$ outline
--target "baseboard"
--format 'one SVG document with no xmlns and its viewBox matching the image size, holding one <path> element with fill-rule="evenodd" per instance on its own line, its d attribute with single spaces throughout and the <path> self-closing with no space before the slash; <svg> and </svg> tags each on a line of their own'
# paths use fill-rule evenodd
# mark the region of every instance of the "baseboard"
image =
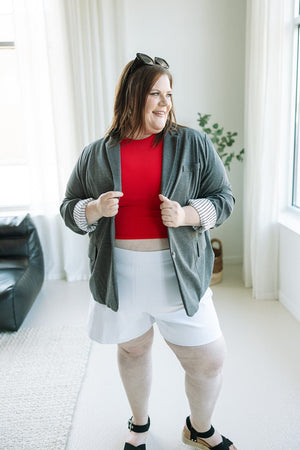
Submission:
<svg viewBox="0 0 300 450">
<path fill-rule="evenodd" d="M 224 264 L 234 265 L 235 264 L 242 264 L 243 260 L 242 256 L 232 256 L 224 257 L 223 255 L 223 260 Z"/>
<path fill-rule="evenodd" d="M 279 292 L 279 300 L 288 310 L 300 323 L 300 304 L 296 304 L 293 301 L 280 291 Z"/>
</svg>

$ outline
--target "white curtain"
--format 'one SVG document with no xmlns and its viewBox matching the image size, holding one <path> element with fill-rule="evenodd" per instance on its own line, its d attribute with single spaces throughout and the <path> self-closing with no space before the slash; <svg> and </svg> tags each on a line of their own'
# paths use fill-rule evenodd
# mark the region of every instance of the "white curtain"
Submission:
<svg viewBox="0 0 300 450">
<path fill-rule="evenodd" d="M 75 89 L 76 115 L 77 128 L 79 132 L 79 141 L 81 147 L 102 136 L 110 124 L 112 117 L 115 86 L 123 64 L 124 55 L 123 20 L 123 0 L 64 0 L 67 25 L 68 39 L 70 44 L 71 64 Z"/>
<path fill-rule="evenodd" d="M 245 117 L 245 146 L 246 150 L 245 171 L 244 226 L 244 271 L 245 283 L 247 287 L 253 287 L 253 297 L 260 299 L 278 299 L 278 220 L 282 187 L 282 161 L 289 156 L 289 142 L 287 138 L 287 132 L 289 117 L 287 105 L 290 94 L 290 81 L 286 75 L 286 68 L 287 53 L 292 52 L 292 40 L 290 35 L 293 28 L 293 0 L 247 0 L 246 70 Z"/>
<path fill-rule="evenodd" d="M 74 234 L 64 226 L 58 210 L 69 175 L 84 145 L 102 136 L 111 119 L 115 84 L 120 67 L 122 45 L 118 46 L 117 41 L 121 39 L 122 29 L 117 25 L 122 9 L 118 1 L 100 0 L 83 1 L 77 0 L 14 0 L 16 45 L 19 60 L 20 80 L 23 100 L 26 136 L 24 144 L 27 148 L 31 187 L 31 203 L 30 212 L 37 226 L 44 251 L 47 279 L 66 278 L 70 280 L 86 279 L 89 275 L 87 252 L 88 238 Z"/>
</svg>

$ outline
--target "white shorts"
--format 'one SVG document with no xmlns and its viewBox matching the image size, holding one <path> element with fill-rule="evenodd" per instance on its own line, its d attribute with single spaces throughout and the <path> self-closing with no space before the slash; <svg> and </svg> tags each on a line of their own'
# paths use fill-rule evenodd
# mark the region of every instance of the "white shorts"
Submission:
<svg viewBox="0 0 300 450">
<path fill-rule="evenodd" d="M 221 330 L 212 299 L 212 290 L 208 288 L 199 305 L 199 309 L 195 315 L 191 317 L 187 316 L 182 301 L 172 261 L 169 250 L 146 252 L 133 251 L 115 248 L 115 255 L 119 300 L 119 310 L 115 312 L 91 298 L 88 319 L 88 333 L 90 338 L 100 343 L 111 344 L 123 343 L 143 335 L 156 323 L 163 337 L 171 343 L 184 346 L 196 346 L 210 343 L 222 336 Z"/>
</svg>

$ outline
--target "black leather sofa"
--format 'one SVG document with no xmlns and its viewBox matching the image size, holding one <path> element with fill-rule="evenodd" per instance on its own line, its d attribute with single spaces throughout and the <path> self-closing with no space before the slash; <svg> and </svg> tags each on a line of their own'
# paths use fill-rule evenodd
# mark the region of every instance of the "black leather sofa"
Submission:
<svg viewBox="0 0 300 450">
<path fill-rule="evenodd" d="M 5 217 L 0 217 L 0 330 L 11 331 L 17 331 L 21 325 L 38 294 L 42 286 L 44 278 L 44 262 L 42 249 L 36 228 L 29 214 L 23 216 Z"/>
</svg>

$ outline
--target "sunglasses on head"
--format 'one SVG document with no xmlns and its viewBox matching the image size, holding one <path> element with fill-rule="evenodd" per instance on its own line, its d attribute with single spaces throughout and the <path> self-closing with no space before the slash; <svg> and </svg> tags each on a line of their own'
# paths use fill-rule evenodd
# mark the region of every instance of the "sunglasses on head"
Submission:
<svg viewBox="0 0 300 450">
<path fill-rule="evenodd" d="M 152 58 L 145 54 L 141 53 L 137 53 L 135 59 L 132 63 L 129 70 L 128 75 L 132 74 L 132 73 L 140 67 L 144 65 L 151 65 L 149 66 L 155 65 L 159 65 L 167 69 L 169 68 L 169 64 L 163 59 L 159 57 L 155 57 L 154 60 Z"/>
</svg>

